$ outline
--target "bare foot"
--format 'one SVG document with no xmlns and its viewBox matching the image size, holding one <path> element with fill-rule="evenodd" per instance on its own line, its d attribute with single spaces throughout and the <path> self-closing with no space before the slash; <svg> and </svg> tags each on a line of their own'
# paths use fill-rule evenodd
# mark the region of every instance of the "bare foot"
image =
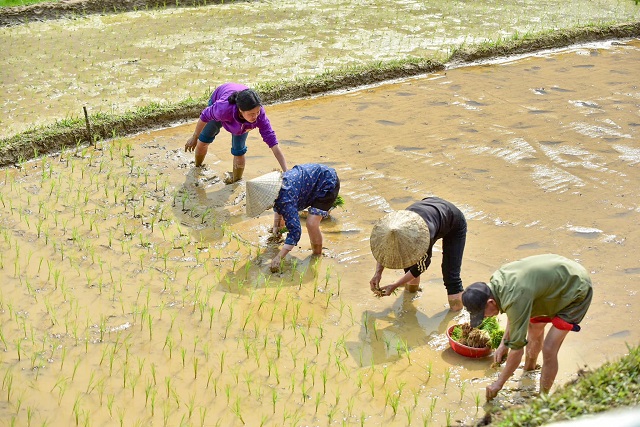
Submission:
<svg viewBox="0 0 640 427">
<path fill-rule="evenodd" d="M 227 185 L 234 183 L 233 177 L 233 173 L 231 172 L 225 172 L 223 180 L 223 182 Z"/>
<path fill-rule="evenodd" d="M 451 312 L 452 311 L 458 311 L 462 310 L 463 306 L 462 299 L 462 294 L 461 292 L 456 294 L 448 295 L 448 300 Z"/>
</svg>

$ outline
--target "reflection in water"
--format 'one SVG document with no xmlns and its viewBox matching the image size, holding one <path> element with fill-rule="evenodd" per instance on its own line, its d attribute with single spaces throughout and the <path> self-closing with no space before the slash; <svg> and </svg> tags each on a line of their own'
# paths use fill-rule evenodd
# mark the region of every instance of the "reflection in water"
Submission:
<svg viewBox="0 0 640 427">
<path fill-rule="evenodd" d="M 422 346 L 426 346 L 434 335 L 441 335 L 446 331 L 450 321 L 458 314 L 447 310 L 429 317 L 416 308 L 419 301 L 419 295 L 402 291 L 397 299 L 395 306 L 390 307 L 378 312 L 367 310 L 363 311 L 361 321 L 360 340 L 363 344 L 367 364 L 381 364 L 393 362 L 404 357 L 410 352 Z"/>
</svg>

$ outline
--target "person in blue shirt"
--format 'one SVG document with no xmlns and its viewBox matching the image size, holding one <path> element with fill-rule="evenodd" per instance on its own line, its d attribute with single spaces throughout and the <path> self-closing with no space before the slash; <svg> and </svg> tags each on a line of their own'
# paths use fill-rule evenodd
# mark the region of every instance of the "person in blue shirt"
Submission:
<svg viewBox="0 0 640 427">
<path fill-rule="evenodd" d="M 338 196 L 340 188 L 340 183 L 336 170 L 323 164 L 309 163 L 295 166 L 283 173 L 277 171 L 246 181 L 246 210 L 248 216 L 255 217 L 270 207 L 274 209 L 273 236 L 279 236 L 282 225 L 286 226 L 288 232 L 283 246 L 271 263 L 272 272 L 278 271 L 281 261 L 298 243 L 301 237 L 301 227 L 299 211 L 309 208 L 306 223 L 313 255 L 321 255 L 323 246 L 323 237 L 319 226 L 322 219 L 328 216 L 331 209 Z"/>
</svg>

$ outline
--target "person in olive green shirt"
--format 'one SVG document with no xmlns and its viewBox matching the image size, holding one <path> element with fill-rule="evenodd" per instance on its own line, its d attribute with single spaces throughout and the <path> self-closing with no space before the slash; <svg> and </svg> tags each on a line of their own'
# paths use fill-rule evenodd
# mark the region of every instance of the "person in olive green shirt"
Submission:
<svg viewBox="0 0 640 427">
<path fill-rule="evenodd" d="M 526 350 L 524 370 L 532 370 L 536 368 L 538 355 L 542 350 L 543 358 L 540 382 L 540 392 L 545 394 L 550 391 L 558 371 L 558 352 L 562 343 L 569 331 L 580 331 L 579 324 L 584 318 L 592 299 L 592 289 L 590 277 L 584 267 L 574 261 L 555 254 L 543 254 L 529 257 L 503 265 L 491 277 L 489 283 L 477 282 L 469 286 L 462 294 L 463 304 L 471 316 L 470 324 L 473 328 L 479 326 L 485 316 L 494 316 L 500 313 L 506 313 L 508 321 L 502 342 L 496 350 L 494 356 L 496 363 L 501 363 L 508 352 L 505 365 L 497 380 L 486 388 L 487 401 L 493 399 L 519 365 Z M 544 336 L 546 323 L 553 323 L 545 338 Z"/>
</svg>

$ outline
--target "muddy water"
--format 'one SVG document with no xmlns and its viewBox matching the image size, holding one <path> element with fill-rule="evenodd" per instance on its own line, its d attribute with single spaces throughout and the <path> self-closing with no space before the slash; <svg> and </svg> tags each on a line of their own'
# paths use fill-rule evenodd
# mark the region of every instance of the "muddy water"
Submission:
<svg viewBox="0 0 640 427">
<path fill-rule="evenodd" d="M 269 261 L 277 249 L 265 244 L 271 215 L 244 217 L 244 185 L 223 186 L 219 177 L 231 164 L 227 134 L 212 146 L 203 171 L 192 169 L 192 156 L 181 149 L 194 124 L 107 142 L 1 171 L 0 252 L 0 359 L 2 380 L 0 415 L 21 425 L 235 425 L 369 425 L 446 424 L 483 415 L 484 388 L 497 374 L 488 360 L 466 360 L 449 350 L 444 334 L 447 326 L 466 320 L 466 314 L 449 313 L 438 269 L 439 245 L 431 269 L 423 275 L 422 292 L 376 299 L 367 288 L 375 265 L 367 241 L 373 223 L 391 209 L 400 209 L 423 196 L 436 195 L 456 203 L 468 217 L 469 231 L 462 274 L 465 284 L 488 278 L 502 263 L 537 253 L 554 252 L 582 262 L 592 274 L 595 294 L 581 333 L 570 335 L 562 346 L 557 384 L 573 379 L 579 367 L 595 367 L 626 352 L 625 343 L 638 345 L 638 208 L 640 99 L 637 81 L 640 42 L 628 41 L 456 69 L 403 82 L 268 107 L 268 112 L 290 164 L 319 161 L 337 168 L 346 205 L 322 223 L 326 249 L 322 259 L 312 259 L 306 231 L 280 274 L 269 274 Z M 246 177 L 267 173 L 278 164 L 256 134 L 249 137 Z M 536 391 L 538 377 L 518 371 L 494 404 L 507 405 L 521 401 Z M 383 283 L 394 281 L 402 272 L 387 270 Z"/>
<path fill-rule="evenodd" d="M 70 19 L 34 23 L 0 29 L 0 44 L 3 48 L 0 64 L 0 137 L 7 137 L 32 127 L 83 115 L 83 105 L 92 113 L 120 113 L 156 102 L 170 102 L 200 96 L 222 82 L 233 80 L 252 85 L 321 74 L 326 71 L 366 63 L 410 57 L 442 57 L 461 45 L 497 40 L 515 35 L 606 22 L 634 22 L 640 19 L 640 9 L 628 0 L 577 0 L 571 1 L 543 0 L 453 2 L 449 1 L 407 1 L 403 2 L 323 0 L 311 2 L 278 0 L 267 2 L 253 2 L 192 8 L 140 11 L 108 16 L 80 16 Z"/>
</svg>

